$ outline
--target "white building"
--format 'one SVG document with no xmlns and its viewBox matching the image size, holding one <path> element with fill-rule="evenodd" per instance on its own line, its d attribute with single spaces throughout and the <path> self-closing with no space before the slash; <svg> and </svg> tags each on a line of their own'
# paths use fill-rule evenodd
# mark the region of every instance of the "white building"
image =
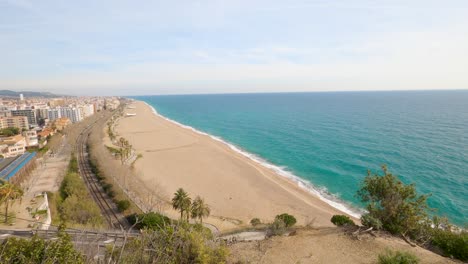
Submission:
<svg viewBox="0 0 468 264">
<path fill-rule="evenodd" d="M 78 122 L 82 120 L 81 112 L 79 108 L 71 107 L 62 107 L 60 108 L 59 109 L 60 113 L 60 117 L 65 117 L 69 118 L 72 122 L 73 123 Z"/>
<path fill-rule="evenodd" d="M 81 112 L 82 118 L 85 118 L 90 116 L 94 114 L 94 105 L 92 104 L 88 104 L 80 106 L 79 107 L 79 108 Z"/>
<path fill-rule="evenodd" d="M 48 117 L 49 120 L 52 121 L 62 117 L 61 115 L 61 111 L 57 108 L 53 109 L 48 109 L 47 113 Z"/>
<path fill-rule="evenodd" d="M 39 145 L 38 136 L 36 131 L 35 130 L 31 130 L 29 131 L 24 131 L 23 134 L 24 138 L 25 136 L 26 147 L 34 147 Z"/>
<path fill-rule="evenodd" d="M 15 136 L 3 138 L 0 138 L 0 145 L 1 155 L 6 158 L 11 157 L 13 157 L 24 154 L 26 145 L 26 141 L 24 137 L 20 135 Z"/>
</svg>

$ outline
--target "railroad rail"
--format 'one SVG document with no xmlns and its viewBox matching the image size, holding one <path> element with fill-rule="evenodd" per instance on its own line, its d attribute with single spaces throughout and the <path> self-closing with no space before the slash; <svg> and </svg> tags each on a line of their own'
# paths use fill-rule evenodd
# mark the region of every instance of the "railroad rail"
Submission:
<svg viewBox="0 0 468 264">
<path fill-rule="evenodd" d="M 101 210 L 102 214 L 107 221 L 110 227 L 123 230 L 127 229 L 130 225 L 123 215 L 119 213 L 114 202 L 108 196 L 104 191 L 101 185 L 97 181 L 96 175 L 92 172 L 87 151 L 87 142 L 90 130 L 94 124 L 99 121 L 96 121 L 89 125 L 82 131 L 77 140 L 76 149 L 79 171 L 91 195 Z"/>
</svg>

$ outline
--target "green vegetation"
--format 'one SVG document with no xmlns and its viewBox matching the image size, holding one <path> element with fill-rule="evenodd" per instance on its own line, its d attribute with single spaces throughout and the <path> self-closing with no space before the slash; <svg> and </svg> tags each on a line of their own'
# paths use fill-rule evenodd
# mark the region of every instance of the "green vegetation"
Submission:
<svg viewBox="0 0 468 264">
<path fill-rule="evenodd" d="M 296 224 L 296 222 L 297 222 L 295 217 L 286 213 L 282 213 L 284 214 L 277 215 L 275 218 L 275 221 L 282 221 L 285 225 L 286 229 L 287 228 L 291 227 Z"/>
<path fill-rule="evenodd" d="M 400 235 L 406 240 L 412 239 L 421 246 L 432 249 L 437 248 L 441 250 L 444 255 L 453 257 L 464 261 L 468 260 L 468 233 L 452 226 L 446 219 L 437 217 L 429 218 L 428 213 L 429 209 L 426 200 L 429 195 L 418 195 L 413 184 L 406 185 L 388 171 L 385 165 L 382 167 L 384 175 L 372 174 L 369 171 L 357 195 L 367 204 L 366 208 L 368 212 L 361 217 L 361 221 L 364 226 L 371 227 L 377 230 L 381 229 L 396 235 Z"/>
<path fill-rule="evenodd" d="M 209 207 L 200 196 L 197 196 L 194 200 L 191 207 L 191 217 L 194 219 L 199 219 L 201 225 L 203 222 L 203 218 L 207 217 L 209 216 L 211 211 Z"/>
<path fill-rule="evenodd" d="M 415 264 L 419 263 L 419 261 L 417 257 L 412 254 L 408 252 L 394 251 L 387 250 L 385 253 L 379 255 L 378 258 L 378 264 Z"/>
<path fill-rule="evenodd" d="M 426 202 L 428 195 L 418 195 L 415 188 L 414 184 L 406 185 L 401 182 L 397 177 L 392 174 L 387 170 L 386 166 L 382 166 L 384 175 L 373 174 L 369 171 L 358 193 L 361 200 L 367 204 L 366 208 L 369 216 L 380 221 L 383 229 L 393 234 L 397 234 L 414 236 L 419 229 L 421 223 L 427 219 L 427 211 L 428 207 Z M 362 222 L 370 223 L 367 220 Z"/>
<path fill-rule="evenodd" d="M 109 183 L 112 181 L 108 178 L 106 178 L 104 174 L 100 169 L 95 159 L 90 159 L 90 164 L 91 170 L 106 194 L 110 197 L 117 206 L 120 212 L 124 212 L 129 215 L 133 214 L 137 212 L 141 212 L 138 207 L 135 206 L 128 197 L 122 190 L 121 188 L 115 188 L 113 184 Z M 91 146 L 87 145 L 88 150 L 92 150 Z"/>
<path fill-rule="evenodd" d="M 194 199 L 192 204 L 192 200 L 184 189 L 179 188 L 174 194 L 172 201 L 172 205 L 173 209 L 180 211 L 180 220 L 184 220 L 188 222 L 190 217 L 193 219 L 198 219 L 200 224 L 203 224 L 203 219 L 209 216 L 211 212 L 209 206 L 205 203 L 204 199 L 198 196 Z"/>
<path fill-rule="evenodd" d="M 130 224 L 135 224 L 135 227 L 139 229 L 143 229 L 156 230 L 163 228 L 163 227 L 172 223 L 171 219 L 161 214 L 153 212 L 148 212 L 150 213 L 136 214 L 130 215 L 128 218 Z"/>
<path fill-rule="evenodd" d="M 131 205 L 129 201 L 127 200 L 119 200 L 117 203 L 117 207 L 119 211 L 119 212 L 123 212 L 130 208 L 130 204 Z"/>
<path fill-rule="evenodd" d="M 10 127 L 6 128 L 0 129 L 0 135 L 7 137 L 8 137 L 12 136 L 17 135 L 21 132 L 19 128 L 15 127 Z"/>
<path fill-rule="evenodd" d="M 190 225 L 184 222 L 180 222 L 167 225 L 154 230 L 143 230 L 141 236 L 132 240 L 122 249 L 114 250 L 113 258 L 119 263 L 201 263 L 207 264 L 213 263 L 225 263 L 228 252 L 224 244 L 214 241 L 212 235 L 199 225 Z"/>
<path fill-rule="evenodd" d="M 22 197 L 23 193 L 23 190 L 17 186 L 8 182 L 3 182 L 0 186 L 0 204 L 4 205 L 5 212 L 4 217 L 4 223 L 8 223 L 8 218 L 9 220 L 8 213 L 9 208 L 14 202 L 14 201 Z"/>
<path fill-rule="evenodd" d="M 190 214 L 191 203 L 191 199 L 185 191 L 184 189 L 180 188 L 179 188 L 174 195 L 172 202 L 173 209 L 180 211 L 180 217 L 181 221 L 184 217 L 184 214 L 187 221 L 188 221 Z"/>
<path fill-rule="evenodd" d="M 465 230 L 460 230 L 452 231 L 456 229 L 449 224 L 447 218 L 439 218 L 435 217 L 433 222 L 437 228 L 430 228 L 431 236 L 431 241 L 432 245 L 437 247 L 447 256 L 459 259 L 463 261 L 468 261 L 468 232 Z"/>
<path fill-rule="evenodd" d="M 282 213 L 284 214 L 277 215 L 275 218 L 274 222 L 269 225 L 267 231 L 267 236 L 269 237 L 273 236 L 282 235 L 288 231 L 290 227 L 292 227 L 296 222 L 296 218 L 293 216 L 286 213 Z"/>
<path fill-rule="evenodd" d="M 9 238 L 3 241 L 0 245 L 0 263 L 43 263 L 47 264 L 60 263 L 77 263 L 75 264 L 85 263 L 80 253 L 75 250 L 69 236 L 65 233 L 60 232 L 57 240 L 45 240 L 34 235 L 31 239 Z"/>
<path fill-rule="evenodd" d="M 250 224 L 255 227 L 256 226 L 260 225 L 261 223 L 260 219 L 258 218 L 253 218 L 252 220 L 251 218 Z"/>
<path fill-rule="evenodd" d="M 355 224 L 348 216 L 344 215 L 333 215 L 331 219 L 331 221 L 334 225 L 339 226 L 345 226 L 349 225 L 354 226 Z"/>
<path fill-rule="evenodd" d="M 86 226 L 99 227 L 103 225 L 103 219 L 100 210 L 90 196 L 84 183 L 78 172 L 78 165 L 76 157 L 73 155 L 69 164 L 67 173 L 64 178 L 60 187 L 59 193 L 61 198 L 56 200 L 58 206 L 57 206 L 60 216 L 61 221 L 65 223 L 82 225 Z"/>
</svg>

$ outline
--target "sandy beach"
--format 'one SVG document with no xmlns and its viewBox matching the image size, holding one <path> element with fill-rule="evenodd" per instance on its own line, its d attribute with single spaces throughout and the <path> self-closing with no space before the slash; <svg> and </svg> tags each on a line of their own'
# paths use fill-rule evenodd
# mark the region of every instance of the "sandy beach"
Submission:
<svg viewBox="0 0 468 264">
<path fill-rule="evenodd" d="M 137 101 L 129 105 L 135 109 L 126 109 L 125 113 L 136 113 L 136 116 L 122 118 L 115 128 L 118 135 L 129 140 L 136 152 L 144 156 L 135 163 L 135 173 L 146 187 L 150 188 L 169 201 L 177 188 L 183 187 L 193 198 L 199 194 L 211 208 L 211 216 L 204 221 L 213 224 L 222 230 L 232 229 L 244 225 L 248 225 L 250 220 L 256 217 L 265 222 L 272 221 L 277 214 L 286 213 L 294 215 L 298 220 L 298 224 L 304 225 L 312 221 L 315 226 L 331 226 L 330 219 L 333 214 L 343 214 L 311 193 L 301 188 L 294 182 L 257 163 L 238 153 L 225 144 L 178 125 L 154 114 L 151 108 L 142 102 Z M 163 210 L 169 215 L 177 217 L 177 213 L 167 206 Z"/>
</svg>

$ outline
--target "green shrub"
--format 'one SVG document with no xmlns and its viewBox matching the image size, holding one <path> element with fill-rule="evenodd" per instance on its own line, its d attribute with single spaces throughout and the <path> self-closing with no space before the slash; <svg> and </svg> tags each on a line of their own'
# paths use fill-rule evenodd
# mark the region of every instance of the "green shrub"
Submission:
<svg viewBox="0 0 468 264">
<path fill-rule="evenodd" d="M 297 222 L 295 217 L 286 213 L 282 213 L 284 214 L 278 215 L 275 217 L 275 221 L 278 220 L 282 221 L 285 225 L 286 228 L 291 227 Z"/>
<path fill-rule="evenodd" d="M 408 252 L 395 251 L 387 250 L 384 254 L 379 254 L 378 259 L 378 264 L 415 264 L 419 263 L 419 261 L 417 257 L 412 254 Z"/>
<path fill-rule="evenodd" d="M 113 185 L 108 183 L 106 183 L 102 185 L 102 187 L 104 191 L 105 192 L 107 193 L 112 189 Z"/>
<path fill-rule="evenodd" d="M 133 214 L 131 215 L 127 218 L 130 224 L 136 224 L 137 229 L 147 229 L 156 230 L 161 228 L 171 223 L 171 219 L 161 214 L 153 212 L 149 212 L 149 213 L 138 214 Z"/>
<path fill-rule="evenodd" d="M 354 223 L 348 216 L 344 215 L 333 215 L 331 219 L 331 222 L 335 225 L 337 226 L 352 225 L 352 226 L 355 225 Z"/>
<path fill-rule="evenodd" d="M 260 219 L 256 218 L 252 218 L 254 219 L 251 219 L 250 223 L 252 226 L 256 226 L 261 224 L 261 223 Z"/>
<path fill-rule="evenodd" d="M 130 240 L 123 249 L 113 250 L 113 258 L 119 263 L 204 263 L 208 264 L 215 263 L 226 263 L 226 259 L 228 252 L 226 248 L 222 242 L 217 242 L 212 240 L 211 232 L 206 232 L 206 228 L 200 228 L 201 225 L 192 225 L 182 222 L 169 224 L 154 230 L 143 230 L 141 235 L 137 238 Z"/>
<path fill-rule="evenodd" d="M 446 256 L 450 256 L 459 259 L 463 261 L 468 261 L 468 233 L 464 231 L 459 233 L 456 233 L 449 230 L 435 229 L 433 231 L 432 244 L 441 249 Z"/>
<path fill-rule="evenodd" d="M 414 184 L 407 185 L 400 181 L 398 178 L 388 171 L 386 166 L 382 166 L 383 175 L 373 174 L 369 171 L 362 184 L 360 189 L 356 194 L 366 204 L 366 208 L 370 216 L 379 220 L 383 229 L 393 234 L 406 234 L 410 236 L 417 236 L 417 233 L 420 229 L 421 223 L 427 219 L 427 211 L 428 207 L 427 202 L 428 195 L 418 195 Z"/>
<path fill-rule="evenodd" d="M 274 219 L 276 220 L 271 224 L 268 226 L 267 233 L 267 237 L 282 235 L 286 232 L 287 228 L 286 229 L 286 225 L 283 220 L 278 219 Z"/>
<path fill-rule="evenodd" d="M 130 207 L 130 202 L 127 200 L 121 200 L 117 202 L 117 207 L 120 212 L 124 212 L 126 210 Z"/>
<path fill-rule="evenodd" d="M 373 227 L 373 229 L 377 230 L 381 230 L 382 228 L 382 222 L 378 219 L 373 217 L 369 214 L 365 214 L 361 216 L 361 220 L 362 224 L 366 227 Z"/>
<path fill-rule="evenodd" d="M 73 245 L 68 235 L 60 233 L 57 240 L 53 241 L 51 240 L 47 241 L 37 236 L 33 236 L 31 239 L 13 238 L 9 238 L 0 244 L 0 262 L 3 263 L 78 263 L 76 264 L 85 263 L 80 253 L 74 249 Z"/>
</svg>

